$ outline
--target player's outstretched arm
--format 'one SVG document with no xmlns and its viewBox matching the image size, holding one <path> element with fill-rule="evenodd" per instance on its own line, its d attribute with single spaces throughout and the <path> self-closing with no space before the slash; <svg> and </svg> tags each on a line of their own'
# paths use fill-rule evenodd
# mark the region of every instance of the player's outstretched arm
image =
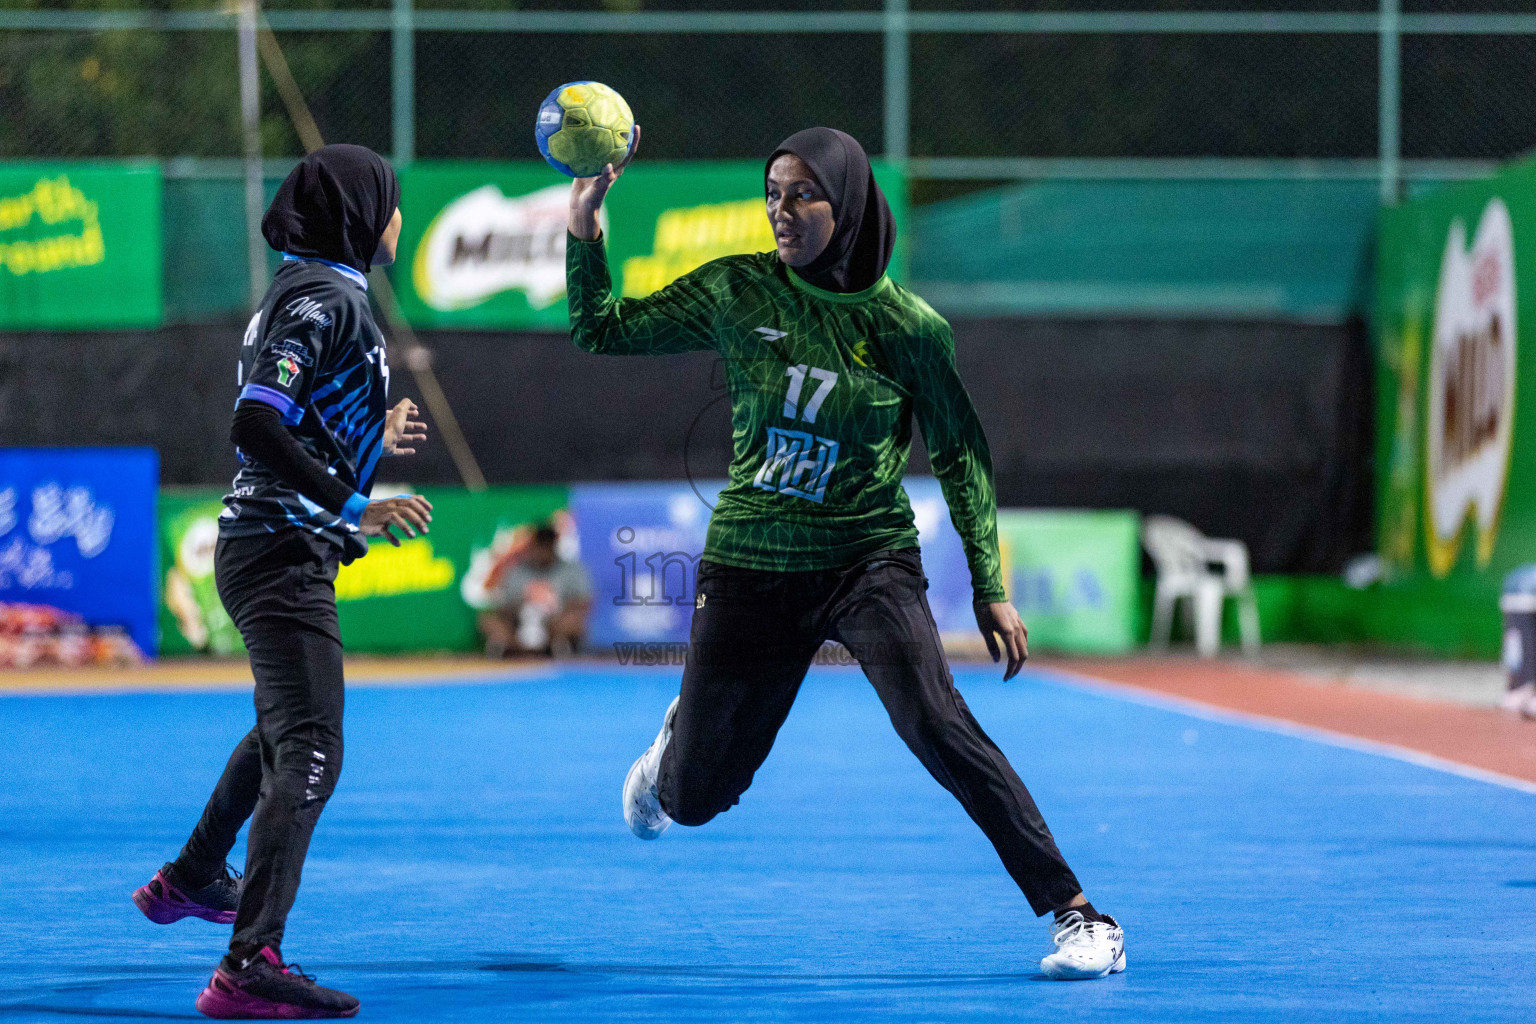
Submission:
<svg viewBox="0 0 1536 1024">
<path fill-rule="evenodd" d="M 634 143 L 621 166 L 608 165 L 599 176 L 574 179 L 571 195 L 567 249 L 567 293 L 573 344 L 587 352 L 610 355 L 653 355 L 715 348 L 715 321 L 726 293 L 716 283 L 721 275 L 708 264 L 675 280 L 664 288 L 643 298 L 616 298 L 597 215 L 610 188 L 633 159 L 638 149 L 640 130 L 636 125 Z"/>
</svg>

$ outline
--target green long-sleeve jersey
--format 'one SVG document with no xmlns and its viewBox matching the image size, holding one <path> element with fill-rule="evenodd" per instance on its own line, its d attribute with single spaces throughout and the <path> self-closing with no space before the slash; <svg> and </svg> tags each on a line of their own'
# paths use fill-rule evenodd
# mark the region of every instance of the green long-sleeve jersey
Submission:
<svg viewBox="0 0 1536 1024">
<path fill-rule="evenodd" d="M 924 301 L 885 277 L 862 293 L 842 294 L 817 289 L 790 272 L 774 253 L 731 256 L 708 263 L 646 298 L 615 298 L 602 240 L 589 242 L 567 237 L 568 294 L 573 342 L 590 353 L 643 356 L 709 349 L 720 354 L 732 403 L 733 453 L 728 479 L 710 521 L 703 557 L 723 564 L 772 571 L 801 571 L 846 566 L 875 551 L 919 546 L 911 507 L 901 483 L 909 456 L 914 414 L 968 558 L 976 600 L 1003 601 L 989 450 L 978 417 L 956 371 L 951 328 Z"/>
</svg>

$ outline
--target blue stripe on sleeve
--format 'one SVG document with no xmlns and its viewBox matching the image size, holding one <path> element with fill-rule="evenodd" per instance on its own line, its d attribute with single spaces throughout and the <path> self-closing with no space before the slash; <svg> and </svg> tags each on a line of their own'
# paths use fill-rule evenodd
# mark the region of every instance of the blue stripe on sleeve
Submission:
<svg viewBox="0 0 1536 1024">
<path fill-rule="evenodd" d="M 285 425 L 295 425 L 301 421 L 303 412 L 289 396 L 277 389 L 254 383 L 248 383 L 238 397 L 242 400 L 249 399 L 267 404 L 278 410 Z"/>
<path fill-rule="evenodd" d="M 360 525 L 361 515 L 369 503 L 369 499 L 360 493 L 354 493 L 344 504 L 341 511 L 341 517 L 354 526 Z"/>
<path fill-rule="evenodd" d="M 373 442 L 358 477 L 360 485 L 366 485 L 371 482 L 374 470 L 383 451 L 382 438 Z"/>
</svg>

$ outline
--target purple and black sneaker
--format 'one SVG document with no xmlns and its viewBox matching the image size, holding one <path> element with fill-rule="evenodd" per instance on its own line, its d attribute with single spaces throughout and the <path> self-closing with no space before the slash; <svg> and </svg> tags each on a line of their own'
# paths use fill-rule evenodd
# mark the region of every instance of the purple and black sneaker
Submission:
<svg viewBox="0 0 1536 1024">
<path fill-rule="evenodd" d="M 350 994 L 320 986 L 297 965 L 284 965 L 276 952 L 269 947 L 265 947 L 234 970 L 222 963 L 196 1001 L 196 1009 L 206 1016 L 218 1019 L 312 1019 L 353 1017 L 359 1012 L 360 1002 Z"/>
<path fill-rule="evenodd" d="M 136 890 L 132 896 L 133 901 L 149 920 L 158 924 L 169 924 L 190 915 L 216 923 L 230 924 L 235 921 L 243 885 L 241 875 L 226 865 L 221 875 L 205 885 L 192 889 L 180 883 L 172 863 L 166 863 L 150 882 Z"/>
</svg>

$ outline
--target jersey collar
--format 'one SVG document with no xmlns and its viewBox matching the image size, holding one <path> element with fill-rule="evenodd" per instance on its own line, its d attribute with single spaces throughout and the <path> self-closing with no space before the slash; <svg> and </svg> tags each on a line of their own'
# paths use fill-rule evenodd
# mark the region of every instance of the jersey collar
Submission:
<svg viewBox="0 0 1536 1024">
<path fill-rule="evenodd" d="M 831 302 L 841 304 L 853 304 L 865 302 L 887 292 L 892 286 L 889 276 L 884 275 L 872 285 L 860 291 L 851 293 L 834 292 L 817 287 L 804 280 L 790 267 L 785 265 L 786 274 L 792 286 L 813 296 Z"/>
<path fill-rule="evenodd" d="M 284 262 L 306 262 L 323 264 L 333 269 L 358 285 L 366 291 L 369 287 L 367 277 L 354 268 L 343 264 L 316 257 L 299 256 L 284 252 L 282 258 Z"/>
</svg>

